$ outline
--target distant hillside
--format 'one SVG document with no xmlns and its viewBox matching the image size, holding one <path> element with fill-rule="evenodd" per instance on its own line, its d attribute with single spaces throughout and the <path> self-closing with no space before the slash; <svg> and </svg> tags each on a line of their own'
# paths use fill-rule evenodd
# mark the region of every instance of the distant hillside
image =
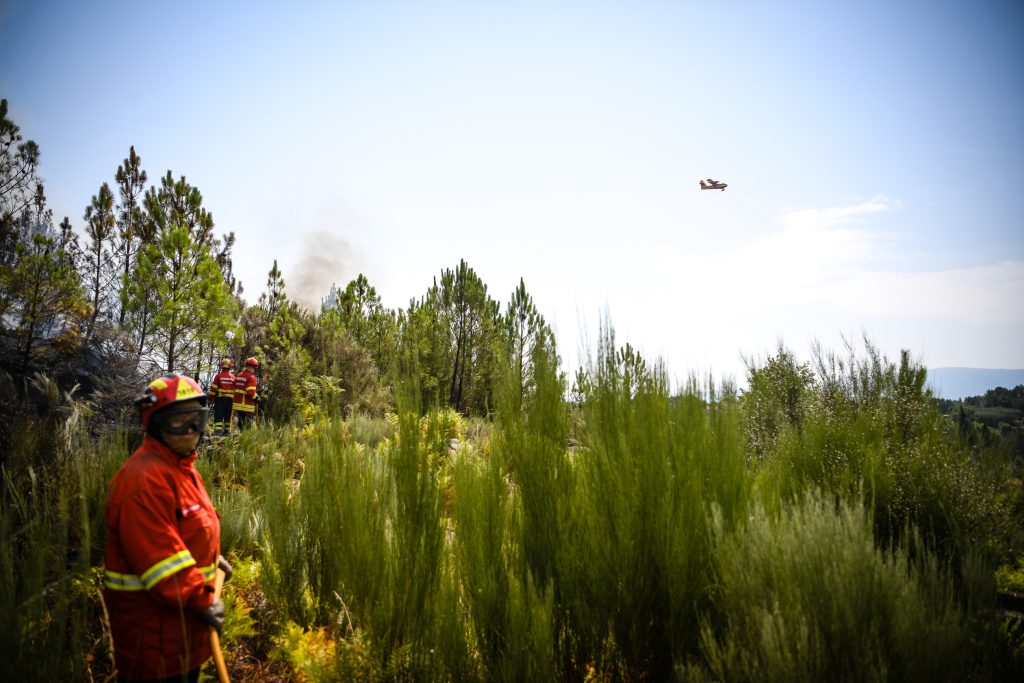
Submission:
<svg viewBox="0 0 1024 683">
<path fill-rule="evenodd" d="M 987 369 L 955 367 L 951 368 L 928 368 L 928 383 L 936 397 L 956 400 L 972 396 L 982 396 L 987 391 L 1001 386 L 1010 389 L 1024 383 L 1024 369 Z"/>
</svg>

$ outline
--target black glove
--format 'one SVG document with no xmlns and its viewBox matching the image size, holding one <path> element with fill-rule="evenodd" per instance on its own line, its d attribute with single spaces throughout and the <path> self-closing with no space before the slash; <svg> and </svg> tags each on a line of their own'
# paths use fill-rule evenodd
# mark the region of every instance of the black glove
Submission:
<svg viewBox="0 0 1024 683">
<path fill-rule="evenodd" d="M 215 629 L 218 635 L 222 634 L 223 627 L 225 616 L 225 608 L 222 601 L 217 600 L 200 613 L 200 617 L 211 627 Z"/>
<path fill-rule="evenodd" d="M 233 571 L 231 566 L 223 556 L 221 555 L 218 560 L 217 567 L 223 571 L 225 575 L 224 579 L 224 583 L 229 582 L 233 574 Z"/>
</svg>

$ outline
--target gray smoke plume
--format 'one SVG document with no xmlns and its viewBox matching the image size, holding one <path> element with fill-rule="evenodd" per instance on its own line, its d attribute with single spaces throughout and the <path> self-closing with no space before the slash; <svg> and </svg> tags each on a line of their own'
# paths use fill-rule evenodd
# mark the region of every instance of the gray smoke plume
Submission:
<svg viewBox="0 0 1024 683">
<path fill-rule="evenodd" d="M 333 282 L 340 287 L 344 287 L 355 275 L 356 260 L 354 251 L 347 241 L 335 234 L 325 231 L 307 233 L 302 255 L 290 274 L 285 273 L 286 291 L 289 297 L 303 307 L 313 312 L 319 312 L 322 301 L 327 295 Z"/>
</svg>

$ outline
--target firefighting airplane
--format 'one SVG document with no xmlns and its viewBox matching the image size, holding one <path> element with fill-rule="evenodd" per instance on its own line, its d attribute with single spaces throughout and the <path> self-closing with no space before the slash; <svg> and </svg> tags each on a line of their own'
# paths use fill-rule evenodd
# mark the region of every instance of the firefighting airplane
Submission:
<svg viewBox="0 0 1024 683">
<path fill-rule="evenodd" d="M 706 182 L 704 180 L 700 180 L 700 186 L 701 190 L 716 190 L 716 189 L 724 191 L 728 185 L 726 183 L 714 180 L 709 178 Z"/>
</svg>

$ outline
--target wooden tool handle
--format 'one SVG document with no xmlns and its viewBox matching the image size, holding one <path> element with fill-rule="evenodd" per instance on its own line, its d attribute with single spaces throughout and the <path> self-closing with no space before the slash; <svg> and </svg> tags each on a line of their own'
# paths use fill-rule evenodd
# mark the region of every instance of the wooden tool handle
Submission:
<svg viewBox="0 0 1024 683">
<path fill-rule="evenodd" d="M 212 627 L 210 627 L 211 646 L 217 671 L 218 679 L 220 683 L 230 683 L 224 659 L 220 645 L 220 637 L 216 630 Z M 214 587 L 214 601 L 220 599 L 225 577 L 225 572 L 218 567 L 216 571 L 216 575 Z"/>
</svg>

